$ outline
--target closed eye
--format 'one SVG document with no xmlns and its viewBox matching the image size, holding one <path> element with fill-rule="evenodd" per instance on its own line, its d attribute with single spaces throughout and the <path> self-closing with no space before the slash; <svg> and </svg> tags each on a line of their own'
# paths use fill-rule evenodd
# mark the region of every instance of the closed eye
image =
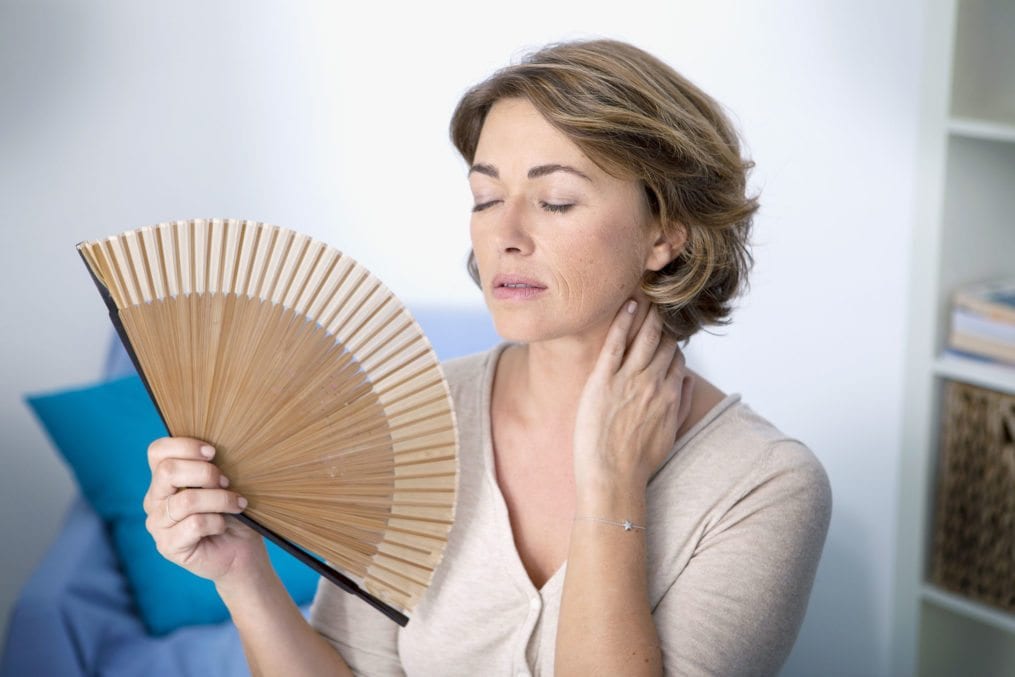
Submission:
<svg viewBox="0 0 1015 677">
<path fill-rule="evenodd" d="M 557 204 L 544 202 L 540 202 L 540 205 L 545 211 L 553 213 L 564 213 L 573 207 L 574 203 Z M 474 213 L 482 211 L 495 204 L 499 200 L 495 200 L 482 203 L 480 203 L 473 206 L 472 210 Z"/>
<path fill-rule="evenodd" d="M 473 206 L 472 211 L 474 212 L 478 212 L 482 211 L 498 201 L 494 200 L 483 203 L 480 203 Z"/>
<path fill-rule="evenodd" d="M 541 202 L 541 207 L 545 210 L 549 212 L 556 213 L 563 213 L 567 211 L 575 205 L 571 204 L 555 204 L 551 203 Z"/>
</svg>

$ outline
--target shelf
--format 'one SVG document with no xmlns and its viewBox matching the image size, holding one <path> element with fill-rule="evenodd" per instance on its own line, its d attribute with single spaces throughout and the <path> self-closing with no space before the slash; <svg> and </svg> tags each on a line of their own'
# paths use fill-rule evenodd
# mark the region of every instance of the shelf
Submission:
<svg viewBox="0 0 1015 677">
<path fill-rule="evenodd" d="M 1007 366 L 949 354 L 941 354 L 934 362 L 934 373 L 939 376 L 972 384 L 1008 394 L 1015 394 L 1015 367 Z"/>
<path fill-rule="evenodd" d="M 932 584 L 924 584 L 921 589 L 921 598 L 927 602 L 1015 635 L 1015 614 L 974 601 L 960 595 L 946 591 Z"/>
<path fill-rule="evenodd" d="M 1015 124 L 968 117 L 952 117 L 948 124 L 948 131 L 953 135 L 976 139 L 1015 143 Z"/>
<path fill-rule="evenodd" d="M 1015 613 L 946 590 L 926 580 L 935 510 L 946 389 L 943 380 L 953 380 L 1015 396 L 1015 366 L 947 351 L 955 290 L 976 282 L 1015 276 L 1015 128 L 1015 0 L 933 0 L 925 4 L 926 28 L 918 165 L 909 312 L 904 426 L 900 471 L 893 657 L 891 674 L 948 677 L 952 675 L 1015 675 Z"/>
<path fill-rule="evenodd" d="M 966 117 L 1015 122 L 1015 42 L 1011 38 L 1012 28 L 1015 24 L 1015 4 L 1009 0 L 959 0 L 951 3 L 956 9 L 951 88 L 951 111 L 954 117 Z"/>
</svg>

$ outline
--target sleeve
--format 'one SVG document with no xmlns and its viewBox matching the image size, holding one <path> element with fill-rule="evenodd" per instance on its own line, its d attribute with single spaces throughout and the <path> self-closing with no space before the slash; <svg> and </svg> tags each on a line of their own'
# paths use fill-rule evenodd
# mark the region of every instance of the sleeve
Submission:
<svg viewBox="0 0 1015 677">
<path fill-rule="evenodd" d="M 787 658 L 801 626 L 830 521 L 832 498 L 827 473 L 812 452 L 797 440 L 784 440 L 774 443 L 758 469 L 734 492 L 741 495 L 721 518 L 705 532 L 689 562 L 658 603 L 653 613 L 662 646 L 665 675 L 777 675 Z"/>
<path fill-rule="evenodd" d="M 357 677 L 404 677 L 398 653 L 398 625 L 358 597 L 346 592 L 322 577 L 319 581 L 317 590 L 310 609 L 310 625 L 323 637 L 333 645 Z"/>
</svg>

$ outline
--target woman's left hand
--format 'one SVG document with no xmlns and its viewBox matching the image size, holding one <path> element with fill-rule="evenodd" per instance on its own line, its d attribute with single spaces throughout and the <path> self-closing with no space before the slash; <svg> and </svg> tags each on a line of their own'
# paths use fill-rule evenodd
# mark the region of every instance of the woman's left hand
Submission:
<svg viewBox="0 0 1015 677">
<path fill-rule="evenodd" d="M 662 317 L 652 303 L 630 346 L 627 341 L 638 312 L 629 300 L 620 310 L 611 325 L 597 361 L 581 395 L 577 412 L 573 444 L 576 486 L 579 492 L 591 490 L 644 490 L 652 474 L 662 463 L 673 446 L 677 432 L 689 414 L 693 377 L 684 371 L 685 359 L 674 338 L 663 331 Z"/>
</svg>

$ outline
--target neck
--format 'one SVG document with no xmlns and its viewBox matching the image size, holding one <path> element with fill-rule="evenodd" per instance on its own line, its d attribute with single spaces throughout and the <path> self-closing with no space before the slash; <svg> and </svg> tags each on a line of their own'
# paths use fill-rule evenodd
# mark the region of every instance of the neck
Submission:
<svg viewBox="0 0 1015 677">
<path fill-rule="evenodd" d="M 579 401 L 589 376 L 598 359 L 608 331 L 608 325 L 595 331 L 516 346 L 507 352 L 512 353 L 507 361 L 506 369 L 498 369 L 499 375 L 503 375 L 512 413 L 525 423 L 547 429 L 563 426 L 567 430 L 572 430 Z M 628 343 L 632 340 L 647 311 L 647 304 L 642 303 L 639 307 Z"/>
<path fill-rule="evenodd" d="M 544 429 L 558 425 L 569 426 L 574 422 L 579 399 L 598 355 L 598 347 L 569 340 L 556 340 L 518 346 L 515 350 L 511 392 L 512 408 L 522 420 Z"/>
</svg>

